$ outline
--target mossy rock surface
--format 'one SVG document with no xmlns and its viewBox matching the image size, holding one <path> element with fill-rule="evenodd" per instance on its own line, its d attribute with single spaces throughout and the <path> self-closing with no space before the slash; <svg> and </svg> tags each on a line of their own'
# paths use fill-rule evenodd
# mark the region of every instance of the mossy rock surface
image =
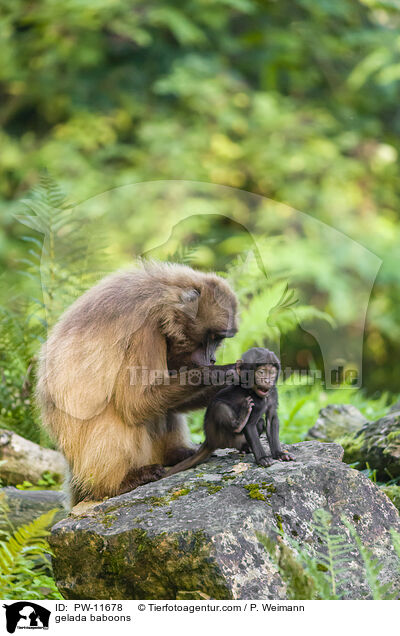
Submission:
<svg viewBox="0 0 400 636">
<path fill-rule="evenodd" d="M 380 489 L 361 473 L 342 463 L 342 448 L 334 443 L 304 442 L 290 446 L 295 462 L 284 463 L 276 462 L 268 469 L 256 466 L 251 455 L 241 455 L 235 451 L 220 451 L 205 464 L 155 483 L 144 485 L 129 493 L 106 501 L 76 517 L 65 519 L 53 527 L 50 540 L 54 555 L 54 570 L 57 583 L 64 597 L 72 599 L 161 599 L 193 598 L 232 599 L 286 599 L 286 586 L 256 535 L 258 531 L 273 538 L 280 527 L 312 552 L 320 548 L 313 529 L 313 512 L 320 508 L 328 509 L 342 532 L 347 533 L 340 516 L 345 515 L 355 526 L 363 543 L 371 549 L 383 565 L 382 581 L 391 581 L 400 594 L 400 578 L 390 536 L 390 527 L 400 530 L 398 511 Z M 368 598 L 370 594 L 357 548 L 348 564 L 349 578 L 346 598 Z"/>
<path fill-rule="evenodd" d="M 351 464 L 356 463 L 359 470 L 368 467 L 375 471 L 379 480 L 387 481 L 400 476 L 400 402 L 395 404 L 387 415 L 373 422 L 367 421 L 361 413 L 353 405 L 343 405 L 331 404 L 321 410 L 316 423 L 307 433 L 307 439 L 340 443 L 344 450 L 344 462 Z"/>
<path fill-rule="evenodd" d="M 367 467 L 376 471 L 377 478 L 384 481 L 387 481 L 400 476 L 400 412 L 393 412 L 379 419 L 375 422 L 369 422 L 362 427 L 359 432 L 354 435 L 344 437 L 338 440 L 342 445 L 344 449 L 344 460 L 350 463 L 358 462 L 358 468 L 363 468 Z"/>
</svg>

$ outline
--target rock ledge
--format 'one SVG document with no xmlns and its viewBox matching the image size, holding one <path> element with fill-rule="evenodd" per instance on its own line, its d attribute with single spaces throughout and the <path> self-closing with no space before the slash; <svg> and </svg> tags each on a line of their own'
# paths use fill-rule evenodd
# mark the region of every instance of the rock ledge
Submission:
<svg viewBox="0 0 400 636">
<path fill-rule="evenodd" d="M 343 451 L 339 445 L 331 443 L 305 442 L 289 446 L 297 461 L 288 463 L 277 462 L 267 469 L 256 466 L 251 455 L 241 455 L 234 451 L 220 451 L 206 463 L 190 470 L 142 487 L 124 495 L 110 499 L 76 517 L 70 517 L 54 525 L 50 541 L 54 552 L 54 570 L 57 583 L 64 597 L 72 599 L 173 599 L 207 598 L 220 599 L 287 599 L 285 584 L 256 536 L 257 531 L 273 537 L 280 528 L 313 551 L 318 547 L 313 528 L 313 512 L 320 508 L 328 509 L 343 533 L 348 533 L 339 519 L 343 514 L 354 524 L 363 543 L 371 549 L 383 565 L 382 579 L 394 581 L 395 588 L 400 591 L 400 579 L 390 537 L 390 527 L 400 530 L 399 514 L 388 498 L 364 475 L 341 462 Z M 369 591 L 356 547 L 353 560 L 348 564 L 351 581 L 346 598 L 369 598 Z"/>
</svg>

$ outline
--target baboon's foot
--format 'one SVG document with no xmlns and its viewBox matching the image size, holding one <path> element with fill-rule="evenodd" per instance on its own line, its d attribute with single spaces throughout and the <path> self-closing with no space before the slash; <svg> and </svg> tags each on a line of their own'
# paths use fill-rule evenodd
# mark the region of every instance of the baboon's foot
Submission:
<svg viewBox="0 0 400 636">
<path fill-rule="evenodd" d="M 282 462 L 285 461 L 295 461 L 295 458 L 291 455 L 290 455 L 288 451 L 284 450 L 276 454 L 276 456 L 274 456 L 274 459 L 278 459 L 277 460 Z"/>
<path fill-rule="evenodd" d="M 257 464 L 258 464 L 264 467 L 270 467 L 273 463 L 273 462 L 272 458 L 264 457 L 262 457 L 257 460 Z"/>
<path fill-rule="evenodd" d="M 161 464 L 153 464 L 134 469 L 133 469 L 128 472 L 121 485 L 119 494 L 131 491 L 141 485 L 159 480 L 160 479 L 165 476 L 166 470 Z"/>
<path fill-rule="evenodd" d="M 164 460 L 164 464 L 167 466 L 173 466 L 190 457 L 198 450 L 196 448 L 178 447 L 168 449 L 165 455 Z"/>
</svg>

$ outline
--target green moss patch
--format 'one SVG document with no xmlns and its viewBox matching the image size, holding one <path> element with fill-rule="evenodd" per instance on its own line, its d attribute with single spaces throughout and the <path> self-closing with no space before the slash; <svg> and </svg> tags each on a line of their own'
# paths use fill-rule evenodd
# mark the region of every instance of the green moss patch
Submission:
<svg viewBox="0 0 400 636">
<path fill-rule="evenodd" d="M 274 484 L 263 481 L 259 484 L 255 483 L 245 485 L 244 487 L 248 492 L 248 496 L 252 499 L 267 501 L 271 496 L 272 494 L 276 492 L 276 488 Z M 265 491 L 266 492 L 261 492 L 261 489 Z"/>
</svg>

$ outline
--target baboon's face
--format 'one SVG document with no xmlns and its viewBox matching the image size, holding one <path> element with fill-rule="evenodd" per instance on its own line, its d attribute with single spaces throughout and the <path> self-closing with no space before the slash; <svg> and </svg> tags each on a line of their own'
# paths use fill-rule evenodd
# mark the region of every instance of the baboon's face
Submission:
<svg viewBox="0 0 400 636">
<path fill-rule="evenodd" d="M 226 337 L 233 337 L 237 330 L 231 329 L 232 330 L 216 331 L 209 330 L 205 335 L 204 341 L 198 344 L 198 347 L 191 353 L 191 361 L 199 365 L 213 365 L 216 361 L 216 353 L 217 349 Z"/>
<path fill-rule="evenodd" d="M 236 314 L 236 300 L 231 292 L 217 285 L 203 284 L 197 291 L 197 312 L 193 321 L 187 323 L 187 332 L 193 339 L 193 348 L 190 354 L 190 360 L 196 364 L 203 365 L 215 365 L 217 349 L 226 337 L 232 337 L 237 333 Z"/>
<path fill-rule="evenodd" d="M 229 288 L 212 280 L 210 284 L 207 279 L 195 288 L 187 289 L 180 294 L 173 320 L 175 328 L 174 333 L 167 337 L 168 353 L 168 368 L 177 368 L 169 365 L 183 364 L 210 365 L 216 364 L 216 351 L 225 338 L 234 336 L 237 331 L 237 303 L 234 295 Z"/>
<path fill-rule="evenodd" d="M 265 397 L 270 389 L 270 388 L 274 386 L 276 382 L 278 374 L 278 370 L 275 365 L 269 364 L 265 364 L 267 365 L 259 366 L 255 371 L 255 382 L 253 387 L 253 391 L 260 397 Z"/>
</svg>

